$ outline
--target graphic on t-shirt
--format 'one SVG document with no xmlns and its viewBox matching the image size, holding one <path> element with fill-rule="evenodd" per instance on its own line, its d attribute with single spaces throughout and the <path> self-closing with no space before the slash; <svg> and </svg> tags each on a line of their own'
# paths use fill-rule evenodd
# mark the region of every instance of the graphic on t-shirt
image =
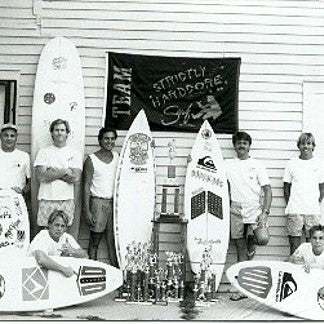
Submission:
<svg viewBox="0 0 324 324">
<path fill-rule="evenodd" d="M 259 297 L 264 299 L 267 297 L 270 290 L 272 286 L 272 282 L 271 269 L 268 267 L 256 266 L 254 267 L 249 267 L 241 269 L 239 272 L 237 279 L 240 286 L 249 292 Z"/>
<path fill-rule="evenodd" d="M 297 284 L 295 280 L 293 278 L 291 273 L 284 272 L 280 271 L 279 274 L 277 289 L 276 294 L 276 301 L 279 302 L 283 301 L 285 299 L 291 295 L 296 291 L 297 291 Z"/>
<path fill-rule="evenodd" d="M 41 299 L 44 300 L 50 299 L 49 298 L 48 273 L 49 272 L 38 267 L 34 267 L 32 268 L 26 268 L 22 269 L 22 296 L 23 301 L 36 301 Z"/>
<path fill-rule="evenodd" d="M 83 266 L 79 268 L 79 273 L 77 278 L 77 282 L 80 295 L 83 296 L 88 295 L 102 291 L 106 290 L 106 282 L 107 280 L 106 275 L 106 271 L 104 268 L 87 266 Z"/>
</svg>

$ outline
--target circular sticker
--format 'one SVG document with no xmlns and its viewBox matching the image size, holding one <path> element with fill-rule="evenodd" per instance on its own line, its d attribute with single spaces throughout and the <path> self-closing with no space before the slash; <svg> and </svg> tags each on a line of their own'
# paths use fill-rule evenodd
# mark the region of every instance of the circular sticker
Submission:
<svg viewBox="0 0 324 324">
<path fill-rule="evenodd" d="M 47 104 L 52 104 L 55 100 L 56 99 L 54 94 L 52 93 L 46 93 L 44 96 L 44 102 Z"/>
<path fill-rule="evenodd" d="M 5 282 L 4 278 L 0 275 L 0 299 L 2 298 L 5 292 Z"/>
<path fill-rule="evenodd" d="M 210 139 L 212 135 L 211 131 L 207 129 L 206 129 L 202 131 L 202 137 L 205 139 Z"/>
</svg>

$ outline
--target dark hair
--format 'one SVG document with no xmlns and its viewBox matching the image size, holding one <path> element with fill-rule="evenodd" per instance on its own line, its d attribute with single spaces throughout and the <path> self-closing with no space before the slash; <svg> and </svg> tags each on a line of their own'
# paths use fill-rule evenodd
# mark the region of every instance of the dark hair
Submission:
<svg viewBox="0 0 324 324">
<path fill-rule="evenodd" d="M 313 234 L 317 231 L 321 231 L 324 232 L 324 227 L 321 225 L 316 225 L 312 227 L 311 227 L 309 231 L 310 238 L 312 238 Z"/>
<path fill-rule="evenodd" d="M 117 138 L 117 133 L 116 129 L 107 127 L 103 127 L 99 130 L 98 137 L 98 141 L 101 141 L 105 133 L 110 132 L 114 133 L 115 139 Z"/>
<path fill-rule="evenodd" d="M 312 238 L 312 236 L 313 236 L 315 232 L 319 231 L 324 232 L 324 227 L 321 225 L 316 225 L 312 227 L 309 230 L 309 237 Z"/>
<path fill-rule="evenodd" d="M 68 225 L 68 217 L 66 213 L 64 211 L 60 210 L 54 210 L 50 215 L 48 219 L 48 225 L 50 225 L 54 222 L 57 217 L 62 217 L 63 220 L 66 226 Z"/>
<path fill-rule="evenodd" d="M 244 140 L 244 141 L 248 141 L 250 146 L 252 144 L 252 140 L 251 136 L 247 133 L 243 131 L 239 131 L 235 133 L 234 133 L 232 137 L 232 141 L 233 145 L 235 145 L 237 141 Z"/>
<path fill-rule="evenodd" d="M 307 140 L 305 141 L 310 140 L 311 140 L 314 148 L 315 146 L 315 139 L 312 133 L 308 132 L 304 132 L 306 133 L 302 133 L 299 137 L 297 143 L 297 145 L 298 149 L 302 141 Z"/>
<path fill-rule="evenodd" d="M 54 130 L 54 127 L 57 125 L 64 124 L 66 128 L 67 133 L 69 134 L 70 132 L 71 131 L 69 122 L 66 120 L 61 119 L 57 119 L 53 121 L 52 122 L 50 125 L 50 129 L 49 127 L 51 134 Z"/>
</svg>

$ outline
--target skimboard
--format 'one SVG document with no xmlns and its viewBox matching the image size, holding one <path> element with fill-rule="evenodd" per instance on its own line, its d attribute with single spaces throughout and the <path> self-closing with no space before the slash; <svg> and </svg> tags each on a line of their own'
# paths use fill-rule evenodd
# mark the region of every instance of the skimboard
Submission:
<svg viewBox="0 0 324 324">
<path fill-rule="evenodd" d="M 141 110 L 136 117 L 131 126 L 127 134 L 121 152 L 116 174 L 114 206 L 114 224 L 116 253 L 118 262 L 121 269 L 124 270 L 126 266 L 127 247 L 134 242 L 143 244 L 151 241 L 152 227 L 152 220 L 154 216 L 155 200 L 155 185 L 154 164 L 152 142 L 152 137 L 144 110 Z"/>
<path fill-rule="evenodd" d="M 18 253 L 22 256 L 26 255 L 30 240 L 29 220 L 27 208 L 23 196 L 10 189 L 5 189 L 0 191 L 0 255 L 7 253 Z"/>
<path fill-rule="evenodd" d="M 306 273 L 303 266 L 281 261 L 243 261 L 232 266 L 227 270 L 226 274 L 231 283 L 240 291 L 247 296 L 263 304 L 273 308 L 302 318 L 314 320 L 324 320 L 324 270 L 318 269 L 311 269 L 309 273 Z"/>
<path fill-rule="evenodd" d="M 57 118 L 61 118 L 69 121 L 71 129 L 67 144 L 77 150 L 83 157 L 85 140 L 85 105 L 83 87 L 83 82 L 80 59 L 76 48 L 71 41 L 63 37 L 56 37 L 45 46 L 41 54 L 38 65 L 35 83 L 32 113 L 32 131 L 31 160 L 33 165 L 39 149 L 52 144 L 52 141 L 49 129 L 50 123 Z M 38 184 L 34 175 L 32 178 L 32 206 L 33 214 L 31 224 L 34 236 L 37 228 L 37 204 Z M 76 203 L 75 215 L 72 227 L 69 232 L 77 239 L 79 228 L 81 208 L 80 203 Z M 80 184 L 75 184 L 75 201 L 80 202 Z"/>
<path fill-rule="evenodd" d="M 216 290 L 220 282 L 222 275 L 228 247 L 229 235 L 229 206 L 228 187 L 224 162 L 217 139 L 207 119 L 201 127 L 193 146 L 191 153 L 191 160 L 188 164 L 185 185 L 184 212 L 185 217 L 188 221 L 187 228 L 187 249 L 192 271 L 197 275 L 200 271 L 201 267 L 204 266 L 201 262 L 209 262 L 210 270 L 216 274 Z M 203 255 L 206 256 L 206 252 L 210 256 L 210 260 L 203 260 Z"/>
<path fill-rule="evenodd" d="M 101 262 L 85 259 L 66 257 L 51 257 L 57 262 L 65 266 L 69 266 L 75 271 L 75 275 L 69 278 L 56 271 L 46 270 L 38 265 L 34 257 L 24 257 L 19 259 L 11 259 L 1 260 L 0 269 L 0 312 L 38 311 L 42 310 L 59 308 L 78 304 L 92 300 L 102 296 L 116 289 L 122 285 L 122 272 L 118 269 Z"/>
</svg>

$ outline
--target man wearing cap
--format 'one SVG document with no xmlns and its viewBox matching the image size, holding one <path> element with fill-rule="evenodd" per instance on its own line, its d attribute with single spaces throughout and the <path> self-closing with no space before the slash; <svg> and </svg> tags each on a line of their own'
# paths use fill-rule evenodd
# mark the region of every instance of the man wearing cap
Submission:
<svg viewBox="0 0 324 324">
<path fill-rule="evenodd" d="M 50 146 L 40 149 L 36 157 L 34 164 L 37 179 L 40 183 L 38 195 L 38 208 L 37 223 L 40 228 L 47 227 L 49 215 L 55 210 L 60 210 L 65 212 L 68 217 L 68 226 L 71 226 L 73 222 L 75 205 L 74 202 L 74 185 L 80 178 L 82 166 L 81 156 L 78 152 L 67 145 L 67 139 L 70 132 L 70 126 L 67 120 L 57 119 L 50 124 L 50 131 L 53 142 Z"/>
<path fill-rule="evenodd" d="M 12 189 L 18 193 L 24 195 L 30 191 L 30 158 L 28 153 L 17 149 L 16 147 L 18 135 L 18 131 L 16 126 L 10 123 L 2 125 L 0 135 L 1 142 L 0 157 L 0 168 L 1 172 L 0 183 L 0 189 Z"/>
</svg>

